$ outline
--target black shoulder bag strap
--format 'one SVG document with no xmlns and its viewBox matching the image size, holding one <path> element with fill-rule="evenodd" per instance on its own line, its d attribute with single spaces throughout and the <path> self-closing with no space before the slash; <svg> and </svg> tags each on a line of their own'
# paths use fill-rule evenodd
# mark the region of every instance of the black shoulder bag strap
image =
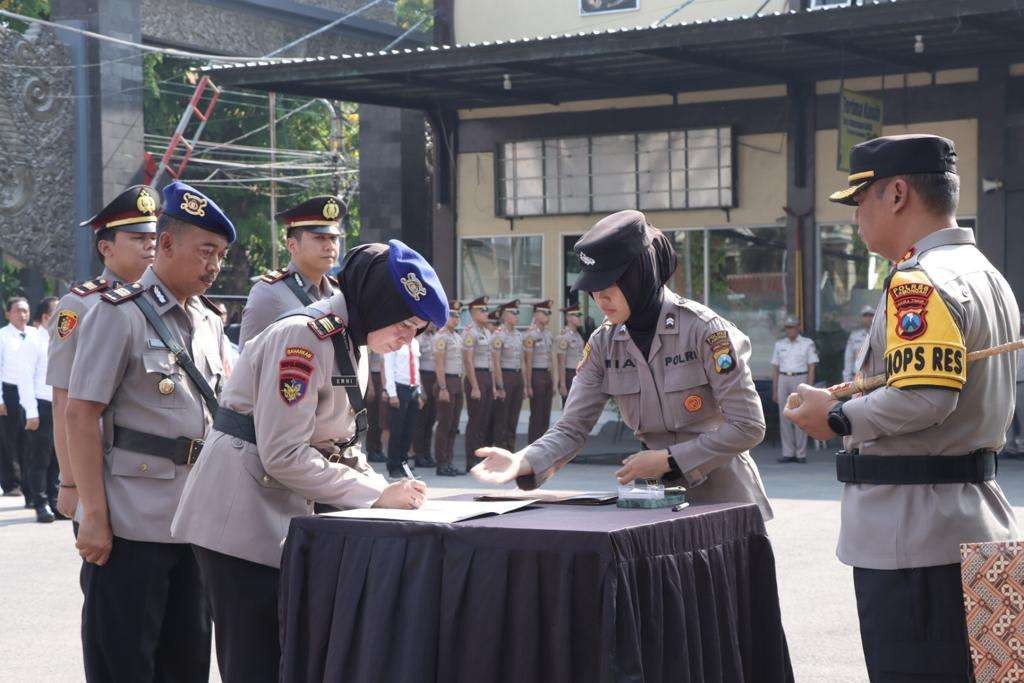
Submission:
<svg viewBox="0 0 1024 683">
<path fill-rule="evenodd" d="M 180 366 L 193 382 L 203 397 L 210 412 L 211 416 L 216 416 L 219 406 L 214 391 L 199 371 L 186 350 L 174 340 L 169 329 L 151 304 L 143 295 L 139 295 L 132 300 L 140 309 L 161 340 L 175 357 Z"/>
<path fill-rule="evenodd" d="M 302 287 L 301 280 L 301 275 L 297 272 L 293 272 L 288 274 L 284 280 L 286 284 L 292 292 L 298 299 L 303 306 L 308 306 L 312 304 L 313 300 L 307 291 Z"/>
</svg>

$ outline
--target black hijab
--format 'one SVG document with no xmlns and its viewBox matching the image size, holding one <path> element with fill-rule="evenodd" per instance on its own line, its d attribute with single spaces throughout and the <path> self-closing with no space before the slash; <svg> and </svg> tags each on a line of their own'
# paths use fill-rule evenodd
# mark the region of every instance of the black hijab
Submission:
<svg viewBox="0 0 1024 683">
<path fill-rule="evenodd" d="M 617 283 L 630 307 L 630 316 L 625 323 L 628 333 L 645 358 L 648 356 L 653 338 L 656 331 L 663 302 L 663 287 L 675 270 L 677 263 L 676 253 L 672 241 L 656 228 L 648 225 L 647 233 L 651 238 L 651 243 L 646 251 L 637 256 L 620 278 Z"/>
<path fill-rule="evenodd" d="M 371 332 L 405 320 L 414 315 L 397 289 L 388 269 L 388 245 L 377 243 L 356 246 L 348 252 L 338 276 L 340 287 L 344 295 L 349 314 L 348 328 L 350 337 L 357 347 L 366 344 L 367 335 Z"/>
</svg>

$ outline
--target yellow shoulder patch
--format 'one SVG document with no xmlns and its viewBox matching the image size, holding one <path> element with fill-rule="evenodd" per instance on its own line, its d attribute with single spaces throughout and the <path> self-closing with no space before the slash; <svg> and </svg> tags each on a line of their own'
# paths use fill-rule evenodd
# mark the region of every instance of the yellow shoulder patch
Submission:
<svg viewBox="0 0 1024 683">
<path fill-rule="evenodd" d="M 907 270 L 894 273 L 886 297 L 886 366 L 887 384 L 897 388 L 926 387 L 939 387 L 960 390 L 966 381 L 966 351 L 964 339 L 946 303 L 922 270 Z"/>
</svg>

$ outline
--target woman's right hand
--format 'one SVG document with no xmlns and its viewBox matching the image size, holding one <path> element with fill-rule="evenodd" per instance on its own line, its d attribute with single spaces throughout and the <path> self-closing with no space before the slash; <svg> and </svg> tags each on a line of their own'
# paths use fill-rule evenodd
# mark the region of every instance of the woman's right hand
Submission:
<svg viewBox="0 0 1024 683">
<path fill-rule="evenodd" d="M 426 499 L 427 487 L 425 482 L 413 479 L 403 479 L 387 486 L 372 507 L 381 508 L 414 509 L 420 508 Z"/>
<path fill-rule="evenodd" d="M 491 447 L 484 447 L 476 450 L 475 455 L 483 460 L 469 471 L 475 478 L 483 483 L 494 484 L 503 484 L 514 480 L 519 476 L 530 474 L 533 470 L 528 461 L 519 453 L 513 453 L 503 448 Z"/>
</svg>

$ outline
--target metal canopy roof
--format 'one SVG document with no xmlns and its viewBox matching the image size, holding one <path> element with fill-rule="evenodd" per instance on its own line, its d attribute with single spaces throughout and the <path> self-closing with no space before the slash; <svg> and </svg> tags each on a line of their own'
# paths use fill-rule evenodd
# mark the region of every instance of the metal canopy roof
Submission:
<svg viewBox="0 0 1024 683">
<path fill-rule="evenodd" d="M 376 53 L 295 59 L 209 67 L 217 83 L 268 91 L 428 110 L 561 102 L 633 95 L 666 94 L 708 89 L 886 73 L 925 72 L 990 63 L 1024 61 L 1024 11 L 1017 0 L 893 0 L 856 6 L 688 23 L 658 27 L 642 27 L 464 45 L 395 50 Z M 924 52 L 914 50 L 917 34 L 922 36 Z M 502 87 L 507 73 L 511 89 Z"/>
</svg>

